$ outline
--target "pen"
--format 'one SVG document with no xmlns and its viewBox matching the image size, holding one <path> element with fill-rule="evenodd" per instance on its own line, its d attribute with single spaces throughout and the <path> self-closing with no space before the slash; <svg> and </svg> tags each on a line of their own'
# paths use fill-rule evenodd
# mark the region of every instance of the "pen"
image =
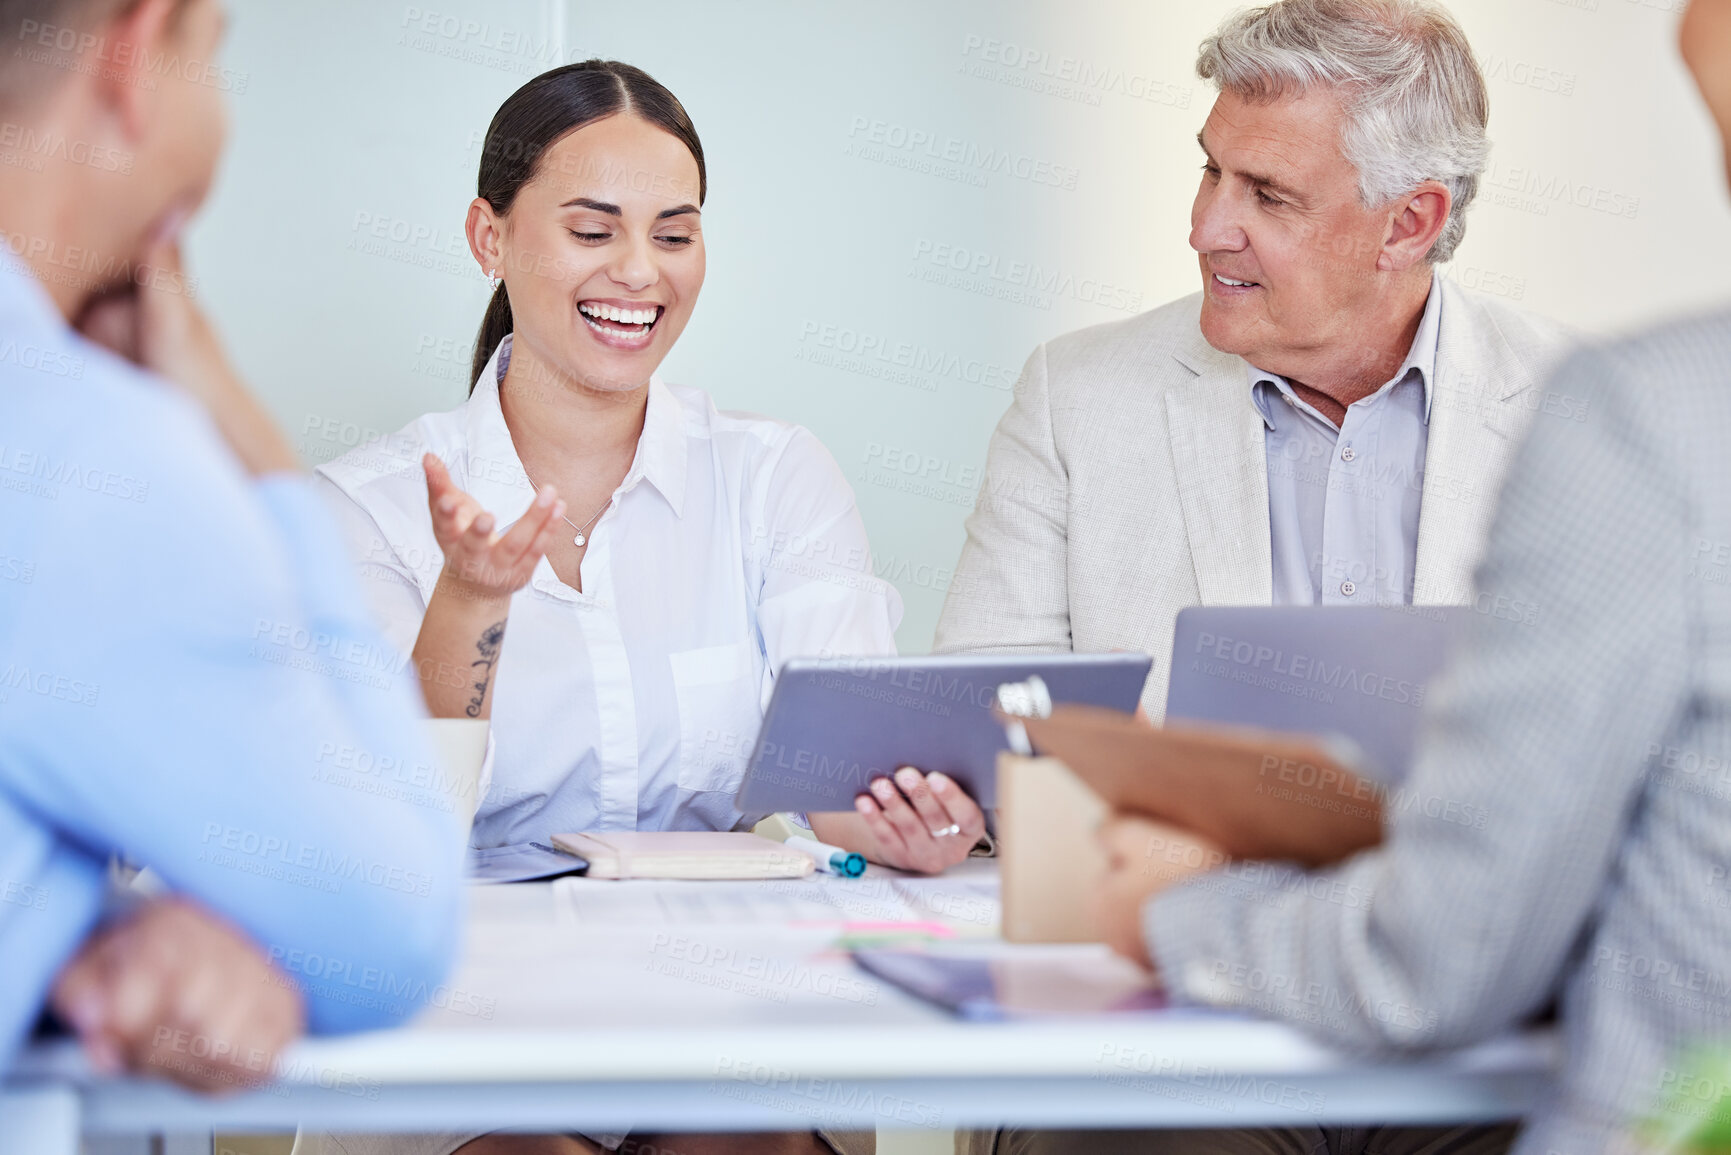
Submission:
<svg viewBox="0 0 1731 1155">
<path fill-rule="evenodd" d="M 1050 693 L 1044 681 L 1037 675 L 1032 675 L 1024 682 L 1003 684 L 998 687 L 996 695 L 998 709 L 1008 717 L 1004 723 L 1007 743 L 1013 753 L 1024 756 L 1032 756 L 1034 751 L 1021 718 L 1045 718 L 1050 716 L 1052 708 Z"/>
<path fill-rule="evenodd" d="M 801 836 L 794 836 L 787 838 L 785 844 L 812 857 L 816 862 L 819 870 L 844 877 L 853 878 L 860 876 L 865 871 L 866 861 L 862 855 Z"/>
</svg>

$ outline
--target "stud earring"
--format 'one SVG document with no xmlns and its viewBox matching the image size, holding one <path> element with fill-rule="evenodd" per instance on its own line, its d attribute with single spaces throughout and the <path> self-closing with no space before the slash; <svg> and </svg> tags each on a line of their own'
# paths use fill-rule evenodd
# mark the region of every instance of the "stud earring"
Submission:
<svg viewBox="0 0 1731 1155">
<path fill-rule="evenodd" d="M 496 292 L 501 281 L 496 269 L 490 269 L 487 274 L 487 279 L 491 290 Z"/>
</svg>

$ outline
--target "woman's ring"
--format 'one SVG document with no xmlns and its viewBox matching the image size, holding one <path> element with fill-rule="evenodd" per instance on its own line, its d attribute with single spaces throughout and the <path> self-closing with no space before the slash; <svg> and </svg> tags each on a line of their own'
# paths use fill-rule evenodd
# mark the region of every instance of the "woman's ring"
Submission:
<svg viewBox="0 0 1731 1155">
<path fill-rule="evenodd" d="M 947 827 L 930 831 L 931 837 L 938 838 L 958 835 L 962 832 L 959 824 L 952 824 Z"/>
</svg>

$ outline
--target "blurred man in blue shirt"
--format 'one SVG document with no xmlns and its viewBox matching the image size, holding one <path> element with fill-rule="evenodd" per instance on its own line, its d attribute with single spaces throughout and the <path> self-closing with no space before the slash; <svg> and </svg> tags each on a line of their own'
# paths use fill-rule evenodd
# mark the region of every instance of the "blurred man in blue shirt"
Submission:
<svg viewBox="0 0 1731 1155">
<path fill-rule="evenodd" d="M 453 953 L 461 894 L 462 830 L 453 812 L 338 786 L 331 751 L 375 765 L 431 766 L 415 684 L 371 626 L 339 543 L 286 442 L 228 364 L 179 265 L 176 234 L 208 189 L 225 132 L 219 70 L 212 65 L 225 17 L 217 0 L 0 0 L 0 115 L 17 151 L 0 169 L 0 766 L 0 971 L 9 981 L 0 1009 L 0 1074 L 47 1000 L 78 1030 L 99 1066 L 146 1068 L 207 1088 L 266 1078 L 274 1052 L 302 1029 L 337 1031 L 387 1025 L 415 1010 L 440 983 Z M 173 894 L 107 921 L 109 858 L 121 852 L 163 877 Z"/>
</svg>

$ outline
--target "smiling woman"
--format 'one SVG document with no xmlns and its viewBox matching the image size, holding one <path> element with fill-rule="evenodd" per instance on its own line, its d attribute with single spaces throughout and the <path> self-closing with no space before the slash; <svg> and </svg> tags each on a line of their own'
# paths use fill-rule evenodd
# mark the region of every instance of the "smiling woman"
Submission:
<svg viewBox="0 0 1731 1155">
<path fill-rule="evenodd" d="M 547 840 L 552 833 L 614 829 L 734 829 L 758 821 L 732 804 L 777 669 L 791 656 L 891 654 L 902 602 L 892 586 L 876 578 L 853 492 L 829 452 L 806 430 L 767 418 L 717 411 L 707 392 L 663 383 L 655 372 L 687 325 L 705 277 L 701 208 L 707 190 L 702 144 L 678 99 L 640 69 L 599 59 L 552 70 L 521 87 L 496 113 L 484 142 L 477 196 L 468 207 L 467 242 L 495 289 L 478 337 L 469 403 L 322 467 L 388 632 L 412 656 L 433 715 L 493 719 L 495 792 L 481 803 L 474 836 L 477 847 Z M 856 813 L 811 816 L 818 836 L 890 866 L 934 872 L 963 859 L 985 829 L 981 811 L 948 779 L 906 771 L 856 800 Z"/>
<path fill-rule="evenodd" d="M 687 325 L 704 282 L 704 154 L 689 116 L 667 89 L 631 65 L 592 60 L 539 75 L 506 100 L 489 127 L 466 230 L 472 256 L 495 287 L 475 347 L 470 399 L 320 468 L 389 638 L 413 658 L 432 714 L 492 721 L 491 788 L 478 807 L 472 841 L 478 848 L 516 845 L 571 831 L 748 829 L 766 815 L 742 813 L 733 803 L 776 673 L 789 657 L 891 655 L 902 602 L 893 587 L 877 578 L 853 492 L 832 456 L 808 430 L 762 416 L 719 411 L 704 390 L 665 383 L 656 372 Z M 963 860 L 984 832 L 984 814 L 951 780 L 906 769 L 854 801 L 855 812 L 809 816 L 817 837 L 891 866 L 932 872 Z M 447 1155 L 456 1142 L 380 1148 Z M 741 1150 L 774 1151 L 777 1143 L 748 1136 Z"/>
<path fill-rule="evenodd" d="M 470 210 L 468 231 L 476 256 L 497 280 L 475 347 L 471 390 L 498 344 L 513 331 L 514 305 L 554 324 L 524 326 L 531 332 L 556 331 L 569 321 L 570 297 L 559 289 L 588 282 L 605 260 L 606 247 L 632 228 L 644 226 L 661 255 L 662 284 L 632 292 L 632 281 L 595 286 L 605 296 L 579 299 L 575 308 L 603 348 L 654 355 L 650 371 L 664 358 L 688 321 L 705 273 L 699 211 L 708 190 L 703 150 L 693 123 L 673 94 L 638 68 L 616 62 L 591 61 L 543 74 L 522 87 L 496 114 L 485 139 L 477 197 Z M 572 342 L 559 351 L 596 387 L 634 388 L 648 376 L 633 358 L 606 358 L 596 349 Z M 522 195 L 528 201 L 516 245 L 506 245 L 504 222 Z M 562 230 L 581 247 L 575 251 L 558 242 Z M 582 142 L 571 138 L 586 128 Z"/>
</svg>

